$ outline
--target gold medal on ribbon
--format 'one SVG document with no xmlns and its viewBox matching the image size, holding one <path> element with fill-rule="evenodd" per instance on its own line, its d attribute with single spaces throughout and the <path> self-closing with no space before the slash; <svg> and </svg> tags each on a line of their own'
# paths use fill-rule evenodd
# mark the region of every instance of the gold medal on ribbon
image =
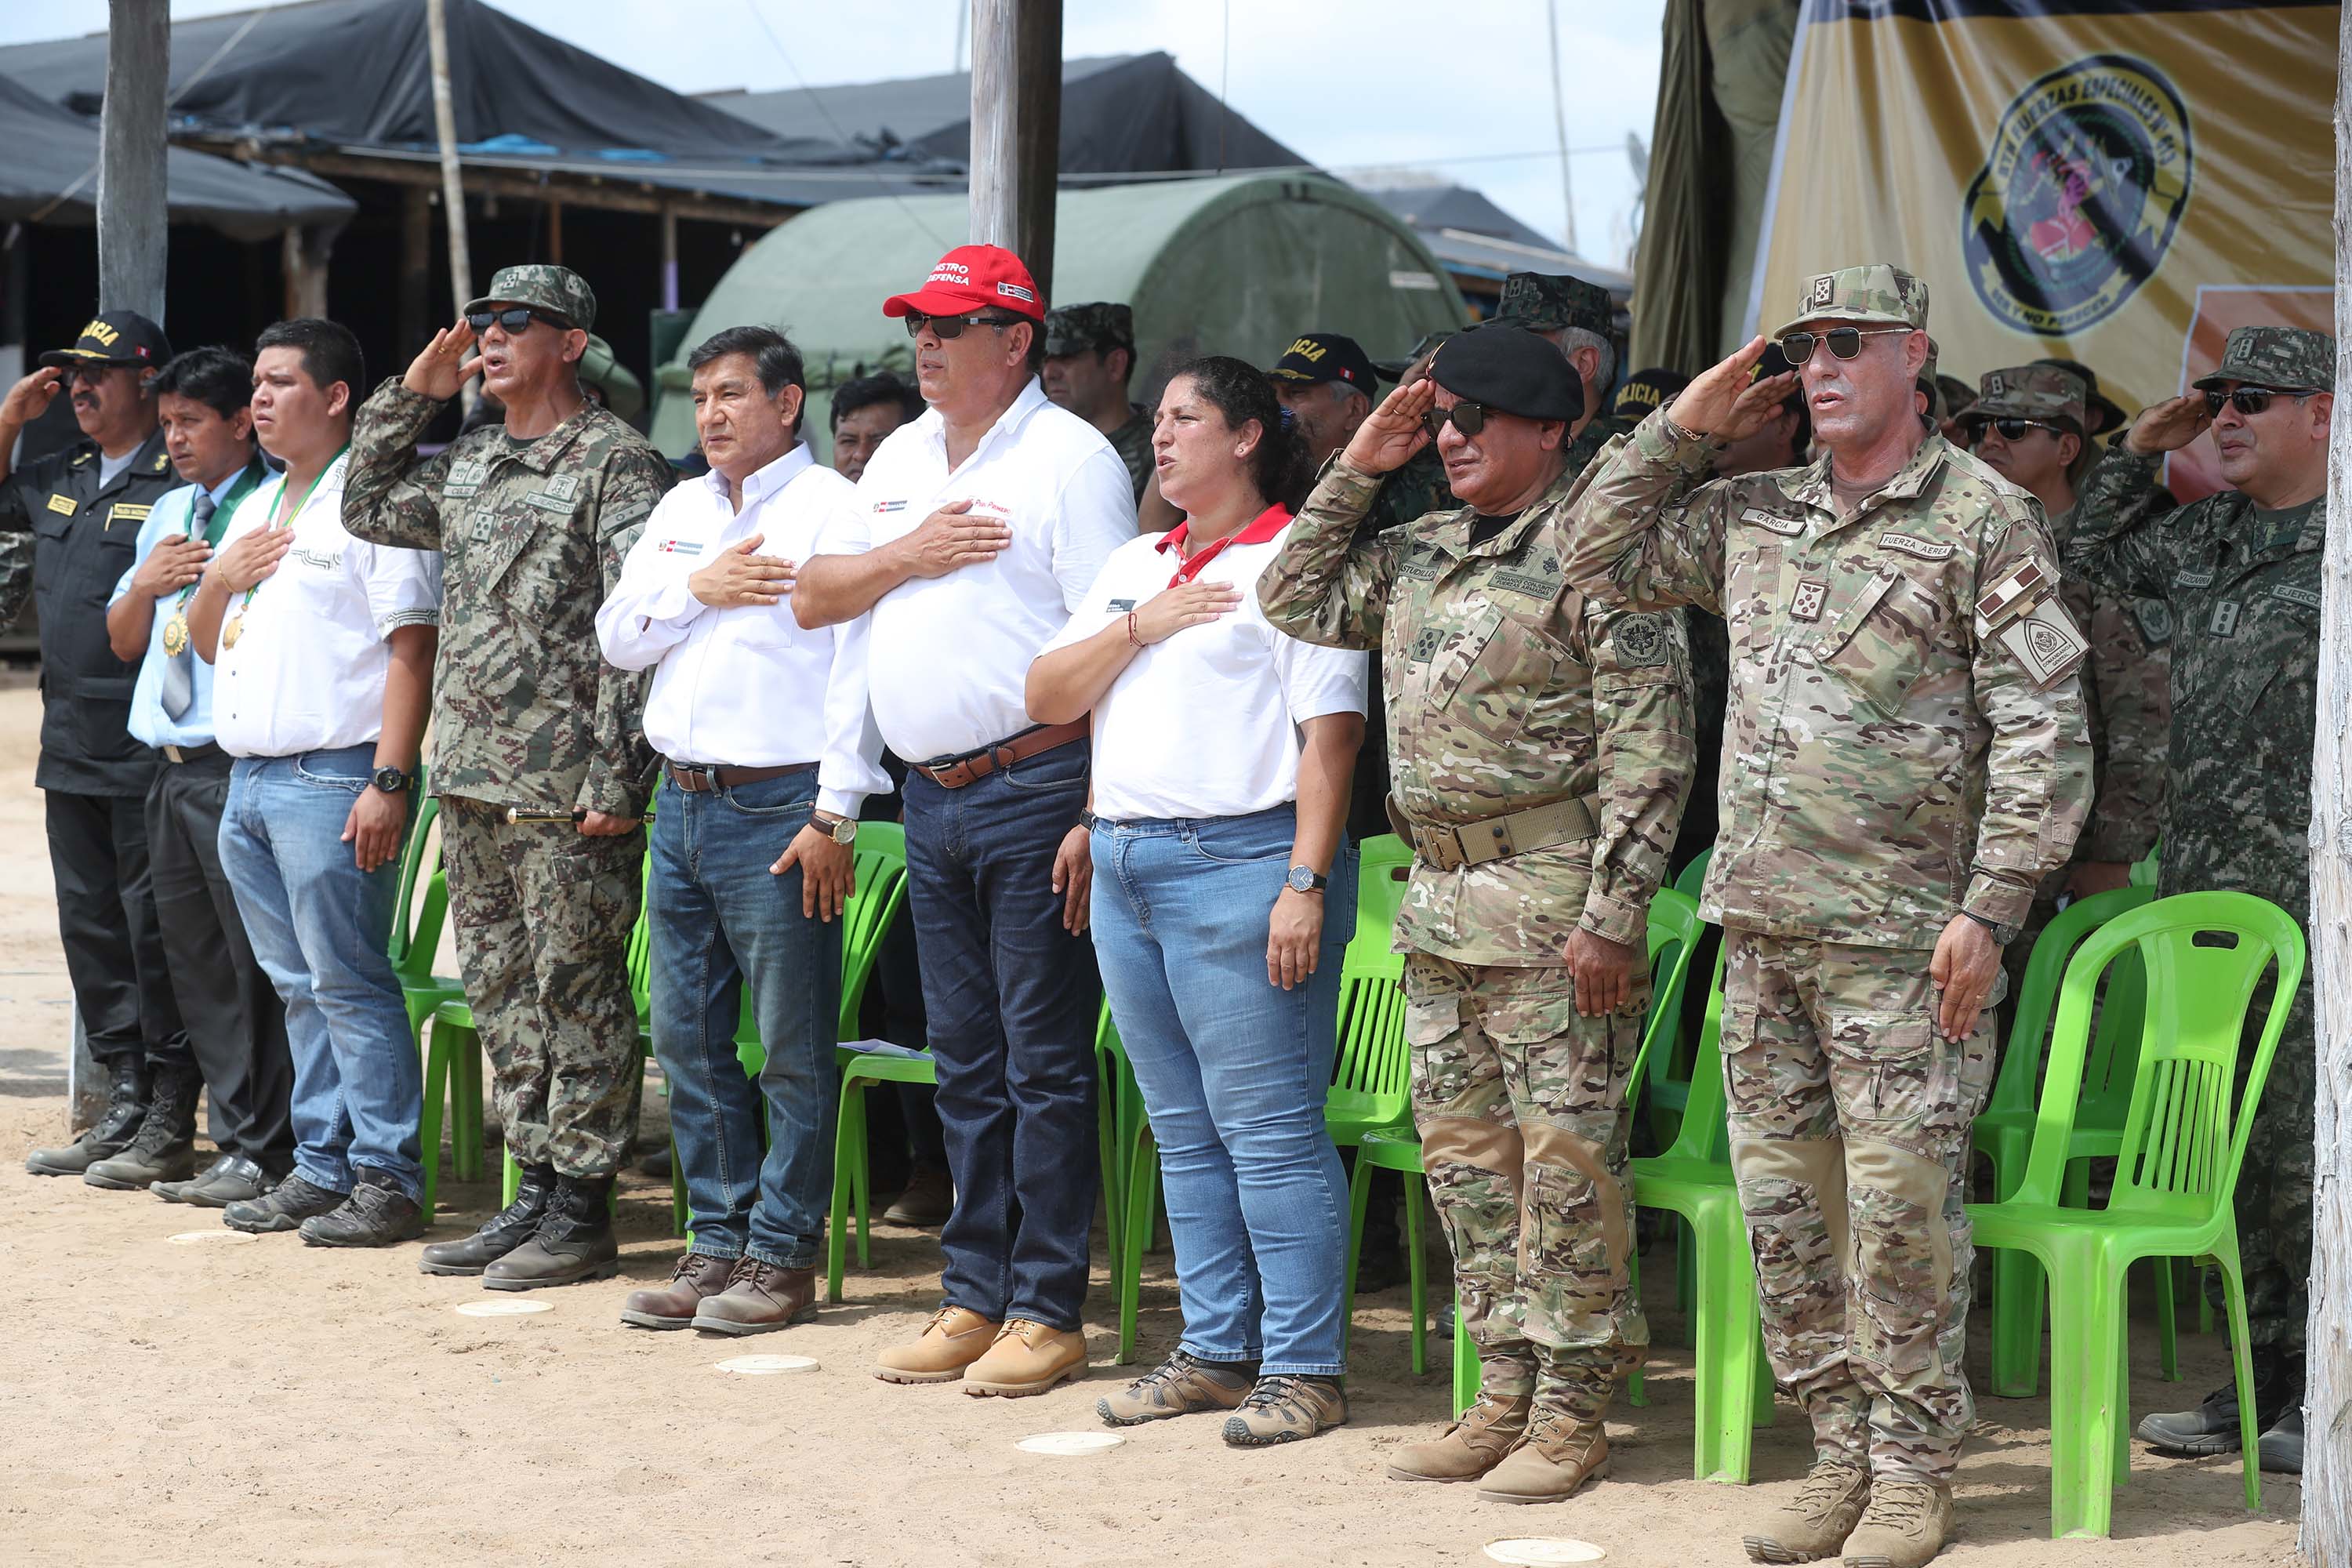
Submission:
<svg viewBox="0 0 2352 1568">
<path fill-rule="evenodd" d="M 241 609 L 237 614 L 231 616 L 222 630 L 220 638 L 222 646 L 232 648 L 236 646 L 241 634 L 243 615 Z"/>
<path fill-rule="evenodd" d="M 175 612 L 167 622 L 163 634 L 163 643 L 167 655 L 176 658 L 187 650 L 191 642 L 188 623 L 184 612 Z"/>
</svg>

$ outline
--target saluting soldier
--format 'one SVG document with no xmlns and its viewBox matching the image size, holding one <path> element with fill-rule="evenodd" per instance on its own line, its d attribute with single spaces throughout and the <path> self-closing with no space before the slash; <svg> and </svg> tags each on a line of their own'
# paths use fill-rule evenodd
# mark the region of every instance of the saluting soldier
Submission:
<svg viewBox="0 0 2352 1568">
<path fill-rule="evenodd" d="M 1561 574 L 1577 482 L 1563 448 L 1584 407 L 1577 376 L 1563 356 L 1530 331 L 1493 324 L 1456 334 L 1439 348 L 1428 379 L 1391 394 L 1327 468 L 1259 589 L 1273 625 L 1309 643 L 1382 650 L 1393 785 L 1390 816 L 1416 853 L 1395 936 L 1405 967 L 1414 1107 L 1433 1197 L 1448 1231 L 1464 1318 L 1482 1362 L 1479 1401 L 1440 1438 L 1398 1449 L 1390 1474 L 1403 1479 L 1479 1482 L 1482 1498 L 1522 1504 L 1566 1499 L 1607 1465 L 1603 1414 L 1648 1339 L 1630 1283 L 1632 1222 L 1624 1093 L 1646 1001 L 1645 923 L 1688 786 L 1694 751 L 1689 663 L 1679 617 L 1591 605 Z M 1360 528 L 1384 475 L 1434 444 L 1460 504 L 1374 536 Z"/>
<path fill-rule="evenodd" d="M 1582 391 L 1584 415 L 1571 429 L 1568 455 L 1570 479 L 1580 476 L 1611 438 L 1631 430 L 1636 421 L 1614 412 L 1610 399 L 1619 363 L 1613 336 L 1615 305 L 1606 289 L 1574 276 L 1522 272 L 1507 276 L 1497 302 L 1496 323 L 1522 326 L 1553 344 L 1575 370 Z"/>
<path fill-rule="evenodd" d="M 674 469 L 639 433 L 584 395 L 578 377 L 596 306 L 585 280 L 561 266 L 507 267 L 416 358 L 403 379 L 383 384 L 356 416 L 342 515 L 348 532 L 372 542 L 445 552 L 442 634 L 436 677 L 432 787 L 439 798 L 451 908 L 467 995 L 493 1067 L 496 1110 L 523 1174 L 514 1203 L 466 1239 L 425 1247 L 419 1264 L 427 1273 L 483 1276 L 488 1289 L 518 1289 L 611 1276 L 617 1255 L 606 1202 L 632 1129 L 639 1027 L 625 966 L 625 941 L 639 911 L 644 816 L 655 764 L 641 727 L 647 677 L 604 663 L 593 620 Z M 476 373 L 504 406 L 503 422 L 469 432 L 436 457 L 419 458 L 416 442 L 444 406 Z"/>
<path fill-rule="evenodd" d="M 1961 1197 L 1971 1125 L 1991 1079 L 2002 946 L 2014 940 L 2042 879 L 2065 862 L 2086 814 L 2091 759 L 2076 671 L 2087 644 L 2059 598 L 2056 552 L 2037 501 L 1921 421 L 1916 389 L 1927 353 L 1926 287 L 1883 263 L 1808 278 L 1780 342 L 1792 374 L 1758 380 L 1761 337 L 1706 374 L 1602 459 L 1581 500 L 1563 569 L 1597 598 L 1649 606 L 1691 604 L 1727 619 L 1732 657 L 1720 836 L 1701 906 L 1725 931 L 1723 1047 L 1734 1167 L 1755 1255 L 1766 1344 L 1778 1381 L 1800 1398 L 1812 1424 L 1817 1463 L 1794 1500 L 1759 1521 L 1745 1545 L 1759 1562 L 1844 1561 L 1916 1568 L 1938 1553 L 1951 1525 L 1950 1478 L 1974 1411 L 1962 1362 L 1972 1247 Z M 1816 464 L 1705 482 L 1715 447 L 1759 429 L 1801 375 L 1823 458 Z"/>
<path fill-rule="evenodd" d="M 128 1150 L 152 1109 L 171 1122 L 175 1144 L 193 1127 L 201 1083 L 172 990 L 152 895 L 144 801 L 158 765 L 156 753 L 128 731 L 137 667 L 113 655 L 105 616 L 115 584 L 133 562 L 136 540 L 155 500 L 177 486 L 150 384 L 172 353 L 161 327 L 133 311 L 108 311 L 92 318 L 71 348 L 52 351 L 0 401 L 0 626 L 14 623 L 30 593 L 38 610 L 44 710 L 36 784 L 43 792 L 62 947 L 91 1056 L 109 1072 L 108 1107 L 101 1120 L 66 1148 L 34 1151 L 26 1163 L 36 1174 L 78 1174 Z M 62 392 L 68 393 L 82 440 L 11 473 L 9 461 L 20 432 Z"/>
</svg>

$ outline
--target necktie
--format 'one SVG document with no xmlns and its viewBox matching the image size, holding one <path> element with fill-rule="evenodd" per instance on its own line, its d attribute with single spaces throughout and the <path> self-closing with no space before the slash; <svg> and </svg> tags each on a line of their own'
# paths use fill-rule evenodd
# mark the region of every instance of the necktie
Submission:
<svg viewBox="0 0 2352 1568">
<path fill-rule="evenodd" d="M 163 672 L 161 700 L 166 716 L 176 723 L 187 711 L 193 701 L 194 648 L 184 647 L 178 654 L 168 656 Z M 209 492 L 200 492 L 194 503 L 190 538 L 204 537 L 217 505 Z"/>
</svg>

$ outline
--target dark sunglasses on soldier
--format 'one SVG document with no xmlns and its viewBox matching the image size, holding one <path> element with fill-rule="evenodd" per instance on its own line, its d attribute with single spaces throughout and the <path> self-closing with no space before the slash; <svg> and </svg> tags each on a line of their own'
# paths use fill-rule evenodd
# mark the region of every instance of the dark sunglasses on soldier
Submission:
<svg viewBox="0 0 2352 1568">
<path fill-rule="evenodd" d="M 961 336 L 969 325 L 984 325 L 1000 331 L 1013 324 L 1015 319 L 982 312 L 964 316 L 930 316 L 911 312 L 904 318 L 909 337 L 919 337 L 927 328 L 940 341 L 951 341 Z"/>
<path fill-rule="evenodd" d="M 560 331 L 570 331 L 570 324 L 558 317 L 526 307 L 516 307 L 497 310 L 469 312 L 466 319 L 477 334 L 485 332 L 495 323 L 510 335 L 520 334 L 527 330 L 534 320 L 545 322 Z"/>
<path fill-rule="evenodd" d="M 2275 397 L 2285 396 L 2300 402 L 2315 395 L 2309 392 L 2294 392 L 2254 386 L 2241 386 L 2228 393 L 2218 389 L 2205 391 L 2204 396 L 2210 416 L 2217 416 L 2225 404 L 2234 407 L 2241 416 L 2257 415 L 2265 410 Z"/>
<path fill-rule="evenodd" d="M 1907 333 L 1914 329 L 1906 327 L 1892 327 L 1867 329 L 1845 326 L 1832 329 L 1824 333 L 1797 331 L 1785 334 L 1780 339 L 1780 344 L 1790 368 L 1801 368 L 1810 360 L 1817 343 L 1826 341 L 1832 355 L 1841 360 L 1850 361 L 1857 357 L 1862 349 L 1862 339 L 1866 336 Z"/>
<path fill-rule="evenodd" d="M 1433 441 L 1441 436 L 1446 425 L 1451 422 L 1465 437 L 1475 437 L 1483 428 L 1488 411 L 1485 405 L 1464 400 L 1449 409 L 1430 408 L 1423 416 L 1423 421 Z"/>
<path fill-rule="evenodd" d="M 2043 422 L 2019 417 L 1999 417 L 1986 419 L 1979 430 L 1979 437 L 1987 427 L 1998 432 L 2005 441 L 2014 442 L 2022 440 L 2029 431 L 2039 429 L 2050 431 L 2053 437 L 2064 433 L 2059 426 Z"/>
</svg>

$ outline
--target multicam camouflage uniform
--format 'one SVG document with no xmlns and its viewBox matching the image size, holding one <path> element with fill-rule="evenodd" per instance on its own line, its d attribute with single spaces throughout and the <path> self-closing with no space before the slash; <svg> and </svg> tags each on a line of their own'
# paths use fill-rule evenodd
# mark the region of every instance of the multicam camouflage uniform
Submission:
<svg viewBox="0 0 2352 1568">
<path fill-rule="evenodd" d="M 2090 754 L 2074 668 L 2083 647 L 2054 595 L 2054 554 L 2037 502 L 1935 434 L 1879 490 L 1842 510 L 1822 463 L 1702 484 L 1711 451 L 1657 414 L 1590 477 L 1563 570 L 1596 597 L 1651 607 L 1690 603 L 1727 617 L 1733 652 L 1720 837 L 1701 903 L 1726 929 L 1724 1053 L 1735 1166 L 1758 1265 L 1767 1346 L 1778 1377 L 1807 1407 L 1820 1458 L 1941 1483 L 1950 1475 L 1973 1410 L 1961 1361 L 1971 1248 L 1959 1178 L 1970 1125 L 1989 1086 L 1994 1041 L 1989 1009 L 1965 1041 L 1949 1043 L 1937 1027 L 1928 960 L 1944 927 L 1964 910 L 2003 927 L 2022 921 L 2038 880 L 2067 857 L 2088 802 Z M 1926 290 L 1895 268 L 1873 266 L 1807 280 L 1799 318 L 1924 324 Z"/>
<path fill-rule="evenodd" d="M 1579 1017 L 1562 947 L 1579 926 L 1622 943 L 1639 943 L 1687 786 L 1692 751 L 1688 665 L 1675 616 L 1598 610 L 1564 583 L 1559 559 L 1574 486 L 1569 474 L 1500 533 L 1476 538 L 1474 511 L 1456 508 L 1372 538 L 1358 531 L 1380 481 L 1339 459 L 1328 470 L 1260 586 L 1261 604 L 1276 626 L 1310 643 L 1381 650 L 1396 808 L 1411 824 L 1449 829 L 1560 802 L 1587 812 L 1598 833 L 1449 870 L 1419 853 L 1395 935 L 1405 967 L 1414 1104 L 1433 1194 L 1452 1241 L 1465 1322 L 1479 1346 L 1485 1389 L 1501 1398 L 1533 1394 L 1581 1422 L 1597 1420 L 1648 1336 L 1630 1284 L 1632 1224 L 1624 1091 L 1646 1001 L 1645 985 L 1614 1016 Z"/>
<path fill-rule="evenodd" d="M 1129 351 L 1131 375 L 1135 351 L 1131 308 L 1118 302 L 1090 302 L 1055 307 L 1047 311 L 1044 322 L 1044 353 L 1050 357 L 1088 351 L 1106 353 L 1116 347 Z M 1140 500 L 1155 472 L 1152 445 L 1153 418 L 1140 405 L 1129 403 L 1130 418 L 1105 436 L 1129 471 L 1136 500 Z"/>
<path fill-rule="evenodd" d="M 643 831 L 591 838 L 564 823 L 507 823 L 508 807 L 642 816 L 654 767 L 639 721 L 647 678 L 603 664 L 592 624 L 646 518 L 675 476 L 648 442 L 610 412 L 590 405 L 538 440 L 515 440 L 499 425 L 478 428 L 430 459 L 417 457 L 415 443 L 443 405 L 387 379 L 356 415 L 343 518 L 352 535 L 385 545 L 445 551 L 445 590 L 430 784 L 438 796 L 450 901 L 466 989 L 495 1070 L 494 1100 L 509 1148 L 523 1164 L 552 1164 L 562 1176 L 598 1179 L 614 1170 L 631 1133 L 639 1031 L 624 959 L 640 900 Z M 586 327 L 595 307 L 583 281 L 560 267 L 520 267 L 499 272 L 489 300 L 538 305 Z"/>
<path fill-rule="evenodd" d="M 2116 594 L 2153 599 L 2167 611 L 2171 634 L 2169 774 L 2158 891 L 2244 890 L 2270 900 L 2308 927 L 2310 827 L 2326 500 L 2267 513 L 2239 491 L 2223 491 L 2179 509 L 2156 482 L 2160 458 L 2139 457 L 2115 445 L 2087 477 L 2063 565 Z M 2257 1111 L 2235 1194 L 2252 1344 L 2297 1355 L 2304 1350 L 2312 1234 L 2315 1053 L 2309 976 L 2297 993 Z M 2198 386 L 2232 380 L 2278 389 L 2330 388 L 2335 377 L 2336 341 L 2320 333 L 2256 326 L 2231 331 L 2219 369 Z"/>
</svg>

